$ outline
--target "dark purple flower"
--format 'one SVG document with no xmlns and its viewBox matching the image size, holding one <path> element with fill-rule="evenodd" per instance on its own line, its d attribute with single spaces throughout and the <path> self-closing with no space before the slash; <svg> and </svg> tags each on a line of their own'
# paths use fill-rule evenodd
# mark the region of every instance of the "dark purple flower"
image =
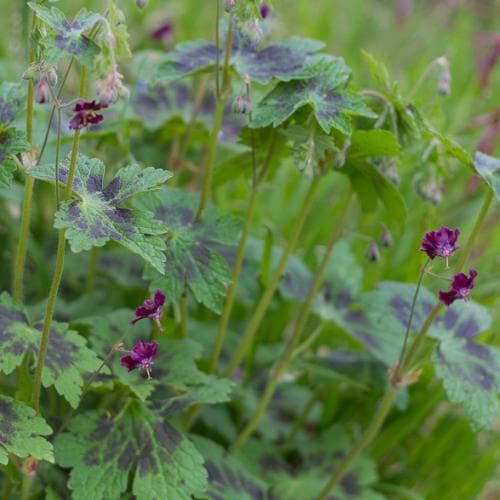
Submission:
<svg viewBox="0 0 500 500">
<path fill-rule="evenodd" d="M 433 231 L 427 232 L 424 236 L 420 250 L 424 251 L 428 255 L 430 259 L 434 259 L 437 255 L 443 257 L 447 260 L 459 247 L 456 242 L 460 233 L 459 229 L 452 230 L 444 226 L 443 226 L 437 231 Z"/>
<path fill-rule="evenodd" d="M 160 321 L 162 313 L 163 306 L 165 302 L 165 296 L 162 291 L 158 289 L 155 292 L 153 299 L 145 299 L 142 305 L 136 308 L 135 312 L 135 316 L 131 323 L 134 324 L 141 319 L 150 318 L 155 322 L 161 331 L 161 325 Z"/>
<path fill-rule="evenodd" d="M 78 101 L 73 109 L 75 115 L 70 119 L 69 128 L 74 130 L 86 127 L 90 124 L 94 125 L 100 123 L 103 119 L 103 115 L 95 112 L 107 107 L 107 104 L 103 103 L 96 103 L 96 101 L 87 102 L 85 101 Z"/>
<path fill-rule="evenodd" d="M 129 372 L 135 369 L 138 369 L 146 372 L 148 377 L 151 378 L 150 372 L 151 372 L 153 361 L 157 354 L 158 342 L 154 341 L 150 342 L 145 342 L 139 341 L 134 347 L 127 356 L 123 356 L 120 361 L 123 366 L 127 368 Z"/>
<path fill-rule="evenodd" d="M 266 4 L 264 3 L 260 5 L 259 11 L 262 18 L 265 19 L 267 18 L 270 12 L 270 7 Z"/>
<path fill-rule="evenodd" d="M 162 42 L 167 49 L 171 44 L 174 30 L 174 23 L 170 21 L 166 21 L 158 27 L 155 31 L 153 31 L 151 35 L 153 39 Z"/>
<path fill-rule="evenodd" d="M 454 276 L 451 287 L 448 291 L 439 291 L 439 297 L 440 301 L 447 306 L 451 305 L 456 300 L 460 300 L 469 301 L 470 290 L 474 287 L 474 280 L 477 275 L 476 269 L 471 268 L 469 271 L 469 277 L 463 273 L 459 273 Z"/>
</svg>

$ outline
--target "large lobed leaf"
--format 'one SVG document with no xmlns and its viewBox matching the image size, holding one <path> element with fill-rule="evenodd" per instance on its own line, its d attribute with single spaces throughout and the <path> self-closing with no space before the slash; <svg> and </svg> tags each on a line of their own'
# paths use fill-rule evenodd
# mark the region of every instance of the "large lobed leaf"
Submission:
<svg viewBox="0 0 500 500">
<path fill-rule="evenodd" d="M 44 387 L 52 386 L 76 409 L 82 393 L 83 379 L 84 375 L 95 371 L 102 364 L 94 352 L 87 347 L 85 339 L 76 332 L 68 329 L 67 324 L 60 323 L 53 321 L 50 330 L 45 364 L 42 374 L 42 383 Z M 41 323 L 30 324 L 23 308 L 15 302 L 5 291 L 0 297 L 0 371 L 8 374 L 21 364 L 25 353 L 30 350 L 36 357 L 38 353 L 42 327 Z"/>
<path fill-rule="evenodd" d="M 230 59 L 230 65 L 241 77 L 248 75 L 251 80 L 264 84 L 270 82 L 273 78 L 283 81 L 307 77 L 308 73 L 308 57 L 322 48 L 325 44 L 318 41 L 296 37 L 273 43 L 261 49 L 241 31 L 236 26 L 233 31 L 233 42 Z M 158 68 L 156 79 L 163 81 L 173 81 L 195 73 L 213 70 L 216 63 L 217 49 L 214 43 L 201 40 L 179 43 L 175 49 L 164 57 Z M 222 62 L 224 55 L 224 50 L 220 48 L 219 56 Z"/>
<path fill-rule="evenodd" d="M 226 293 L 226 287 L 230 281 L 230 270 L 223 256 L 219 253 L 218 246 L 222 244 L 231 246 L 235 245 L 240 229 L 240 222 L 233 217 L 220 215 L 214 207 L 207 207 L 201 220 L 194 220 L 199 198 L 198 194 L 189 194 L 180 189 L 164 188 L 153 196 L 141 201 L 141 206 L 153 213 L 155 217 L 163 222 L 168 231 L 165 268 L 162 277 L 157 273 L 148 275 L 152 280 L 151 287 L 163 290 L 169 301 L 176 302 L 189 289 L 197 300 L 213 311 L 220 312 Z"/>
<path fill-rule="evenodd" d="M 89 411 L 72 419 L 68 425 L 68 431 L 59 436 L 55 444 L 56 461 L 60 466 L 73 468 L 70 474 L 69 484 L 75 500 L 87 500 L 90 490 L 94 500 L 110 500 L 122 498 L 130 479 L 133 495 L 139 500 L 188 499 L 202 494 L 206 487 L 207 474 L 203 466 L 203 458 L 189 440 L 180 432 L 153 412 L 137 402 L 133 402 L 116 417 L 111 419 L 102 411 Z"/>
<path fill-rule="evenodd" d="M 0 395 L 0 464 L 6 465 L 8 462 L 8 454 L 11 453 L 16 456 L 22 458 L 30 456 L 36 459 L 54 462 L 52 446 L 43 436 L 51 434 L 52 430 L 42 417 L 36 415 L 35 411 L 30 407 L 7 396 Z"/>
<path fill-rule="evenodd" d="M 165 261 L 164 249 L 165 245 L 160 235 L 165 233 L 165 226 L 159 221 L 154 219 L 151 212 L 134 208 L 124 208 L 120 206 L 126 199 L 138 194 L 148 192 L 157 188 L 172 176 L 168 171 L 148 167 L 143 169 L 137 165 L 130 165 L 120 169 L 110 183 L 104 186 L 105 166 L 99 159 L 78 155 L 75 177 L 73 183 L 73 191 L 79 198 L 65 202 L 55 216 L 55 228 L 66 229 L 66 237 L 75 253 L 97 246 L 102 246 L 112 239 L 137 254 L 162 273 Z M 52 164 L 38 167 L 30 172 L 36 179 L 55 181 L 55 169 Z M 64 184 L 67 180 L 69 165 L 67 160 L 61 164 L 59 170 L 59 181 Z"/>
<path fill-rule="evenodd" d="M 376 114 L 365 105 L 362 97 L 348 90 L 347 85 L 350 75 L 350 70 L 345 64 L 342 58 L 324 56 L 311 68 L 307 79 L 279 83 L 256 107 L 252 116 L 251 126 L 257 128 L 272 125 L 276 128 L 303 106 L 311 106 L 318 123 L 325 133 L 329 133 L 333 128 L 348 136 L 352 131 L 350 116 L 357 115 L 376 118 Z"/>
<path fill-rule="evenodd" d="M 76 58 L 83 64 L 92 66 L 94 57 L 99 53 L 99 47 L 86 34 L 92 29 L 94 25 L 102 19 L 102 15 L 83 9 L 79 10 L 72 21 L 68 21 L 63 12 L 55 7 L 49 8 L 36 3 L 30 2 L 29 6 L 36 14 L 50 29 L 50 34 L 43 37 L 42 42 L 46 50 L 46 64 L 51 65 L 56 63 L 61 59 L 67 56 L 71 56 Z"/>
</svg>

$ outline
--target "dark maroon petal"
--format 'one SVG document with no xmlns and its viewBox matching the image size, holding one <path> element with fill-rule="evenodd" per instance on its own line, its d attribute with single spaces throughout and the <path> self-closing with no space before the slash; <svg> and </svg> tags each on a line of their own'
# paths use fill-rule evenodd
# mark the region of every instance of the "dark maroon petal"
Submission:
<svg viewBox="0 0 500 500">
<path fill-rule="evenodd" d="M 430 259 L 434 259 L 437 256 L 448 257 L 454 253 L 459 248 L 456 244 L 456 242 L 460 233 L 459 229 L 452 230 L 444 226 L 443 226 L 437 231 L 431 231 L 425 234 L 420 249 L 426 253 Z"/>
<path fill-rule="evenodd" d="M 450 289 L 452 290 L 446 291 L 440 291 L 439 294 L 439 299 L 444 305 L 448 306 L 452 304 L 453 302 L 459 298 L 454 290 Z"/>
<path fill-rule="evenodd" d="M 163 292 L 161 290 L 157 289 L 155 292 L 154 297 L 154 303 L 156 306 L 157 307 L 161 307 L 164 305 L 165 301 L 165 296 Z"/>
<path fill-rule="evenodd" d="M 166 36 L 170 36 L 172 33 L 174 28 L 174 24 L 172 22 L 168 21 L 164 23 L 152 33 L 152 38 L 156 40 L 160 40 L 160 41 Z"/>
<path fill-rule="evenodd" d="M 469 288 L 470 279 L 463 273 L 459 273 L 454 276 L 451 287 L 455 290 L 459 290 L 465 288 Z"/>
<path fill-rule="evenodd" d="M 134 370 L 138 367 L 140 363 L 134 359 L 129 355 L 121 357 L 120 361 L 121 365 L 125 367 L 130 371 Z"/>
<path fill-rule="evenodd" d="M 149 361 L 156 356 L 158 345 L 157 341 L 149 342 L 143 342 L 141 341 L 135 345 L 131 352 L 131 357 L 135 360 L 139 362 Z"/>
</svg>

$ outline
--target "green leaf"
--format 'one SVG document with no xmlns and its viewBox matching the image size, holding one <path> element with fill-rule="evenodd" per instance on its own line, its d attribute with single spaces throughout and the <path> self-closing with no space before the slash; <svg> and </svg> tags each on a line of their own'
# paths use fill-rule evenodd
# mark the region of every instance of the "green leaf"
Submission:
<svg viewBox="0 0 500 500">
<path fill-rule="evenodd" d="M 474 166 L 476 171 L 494 192 L 496 199 L 500 201 L 500 159 L 494 158 L 478 151 L 475 156 Z"/>
<path fill-rule="evenodd" d="M 202 494 L 207 485 L 207 474 L 203 466 L 203 458 L 190 441 L 170 424 L 137 402 L 133 402 L 114 419 L 109 419 L 104 411 L 89 411 L 72 419 L 68 426 L 68 431 L 59 436 L 55 444 L 56 461 L 60 466 L 72 468 L 68 485 L 72 491 L 74 500 L 86 500 L 91 490 L 93 500 L 112 500 L 122 498 L 130 479 L 133 495 L 139 500 L 166 499 L 187 500 Z"/>
<path fill-rule="evenodd" d="M 260 499 L 264 500 L 269 498 L 267 493 L 268 487 L 262 479 L 246 469 L 242 462 L 227 453 L 223 448 L 211 441 L 200 436 L 194 436 L 193 440 L 197 448 L 203 456 L 205 460 L 205 467 L 208 473 L 208 490 L 201 498 L 228 500 L 249 500 Z"/>
<path fill-rule="evenodd" d="M 351 144 L 348 151 L 348 158 L 352 160 L 361 158 L 377 156 L 399 156 L 400 152 L 400 147 L 395 135 L 387 130 L 377 129 L 371 130 L 355 130 L 351 137 Z"/>
<path fill-rule="evenodd" d="M 32 408 L 25 404 L 15 400 L 7 396 L 0 395 L 0 464 L 6 465 L 9 461 L 8 454 L 11 453 L 16 456 L 22 458 L 30 456 L 39 460 L 54 462 L 52 444 L 43 437 L 51 434 L 52 430 L 42 417 L 38 416 Z"/>
<path fill-rule="evenodd" d="M 98 22 L 102 19 L 102 15 L 83 9 L 79 10 L 71 22 L 67 20 L 63 12 L 55 7 L 49 8 L 36 3 L 30 2 L 29 6 L 44 23 L 51 29 L 51 33 L 43 37 L 42 42 L 46 50 L 46 65 L 53 65 L 66 56 L 71 56 L 76 58 L 83 64 L 92 66 L 94 57 L 99 53 L 99 47 L 89 38 L 85 34 Z"/>
<path fill-rule="evenodd" d="M 124 208 L 120 206 L 125 200 L 135 195 L 156 189 L 170 178 L 171 174 L 167 171 L 150 167 L 142 168 L 137 165 L 130 165 L 120 169 L 111 182 L 104 187 L 105 166 L 100 160 L 79 155 L 72 189 L 79 199 L 65 202 L 56 214 L 54 227 L 66 230 L 66 236 L 74 253 L 105 245 L 110 240 L 116 241 L 132 252 L 137 254 L 161 272 L 165 264 L 164 243 L 160 235 L 165 233 L 165 227 L 161 222 L 153 218 L 151 212 L 134 208 Z M 40 180 L 55 181 L 54 165 L 45 165 L 32 170 L 30 174 Z M 67 160 L 59 166 L 59 181 L 65 184 L 68 174 L 69 164 Z"/>
<path fill-rule="evenodd" d="M 17 119 L 25 104 L 25 91 L 24 86 L 18 83 L 8 82 L 2 82 L 0 85 L 0 129 L 3 130 L 8 125 L 13 123 Z"/>
<path fill-rule="evenodd" d="M 52 386 L 76 409 L 81 396 L 83 383 L 83 376 L 96 370 L 102 364 L 94 352 L 87 347 L 85 339 L 76 332 L 68 329 L 67 324 L 52 321 L 45 362 L 42 374 L 42 383 L 44 387 Z M 0 297 L 0 371 L 7 374 L 12 373 L 17 366 L 21 365 L 25 352 L 30 351 L 37 357 L 39 347 L 42 327 L 41 323 L 30 324 L 25 312 L 5 291 Z"/>
<path fill-rule="evenodd" d="M 273 43 L 261 49 L 242 32 L 238 27 L 233 26 L 233 43 L 230 60 L 230 65 L 241 77 L 248 75 L 251 80 L 264 84 L 269 83 L 273 78 L 283 81 L 288 81 L 295 78 L 305 78 L 308 74 L 309 56 L 322 48 L 325 44 L 318 41 L 296 37 Z M 216 63 L 217 48 L 215 44 L 202 40 L 196 40 L 178 44 L 175 49 L 163 57 L 158 67 L 156 78 L 163 81 L 174 81 L 189 75 L 213 70 Z M 224 59 L 224 50 L 220 48 L 220 60 Z"/>
<path fill-rule="evenodd" d="M 279 83 L 255 108 L 250 126 L 254 128 L 265 127 L 271 125 L 277 127 L 290 117 L 299 109 L 305 106 L 311 107 L 318 123 L 326 134 L 333 128 L 346 135 L 350 134 L 352 130 L 350 119 L 351 115 L 360 115 L 376 119 L 376 115 L 364 103 L 362 97 L 350 91 L 346 87 L 349 76 L 349 71 L 342 58 L 324 57 L 316 64 L 311 72 L 311 78 Z"/>
<path fill-rule="evenodd" d="M 241 227 L 238 220 L 229 216 L 221 216 L 213 206 L 205 209 L 202 220 L 196 221 L 195 216 L 199 201 L 199 194 L 191 194 L 179 189 L 165 188 L 142 202 L 142 207 L 153 212 L 154 216 L 165 224 L 168 230 L 165 268 L 163 277 L 149 272 L 146 276 L 152 280 L 151 287 L 163 290 L 170 302 L 177 302 L 187 288 L 192 292 L 196 300 L 215 312 L 220 312 L 223 301 L 226 295 L 226 286 L 230 281 L 231 273 L 226 261 L 219 251 L 219 245 L 234 246 Z"/>
</svg>

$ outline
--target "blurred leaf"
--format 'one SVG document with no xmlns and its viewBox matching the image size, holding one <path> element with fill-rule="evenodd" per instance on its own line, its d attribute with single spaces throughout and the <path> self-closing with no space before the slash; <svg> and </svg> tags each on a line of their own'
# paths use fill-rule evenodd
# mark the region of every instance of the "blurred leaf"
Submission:
<svg viewBox="0 0 500 500">
<path fill-rule="evenodd" d="M 79 10 L 71 22 L 67 20 L 63 12 L 55 7 L 49 8 L 36 3 L 30 2 L 29 6 L 43 22 L 51 28 L 52 33 L 43 37 L 41 43 L 46 47 L 46 65 L 53 65 L 66 56 L 72 56 L 76 58 L 83 64 L 92 67 L 94 56 L 99 53 L 99 47 L 89 38 L 85 34 L 98 22 L 102 19 L 101 15 L 84 9 Z"/>
<path fill-rule="evenodd" d="M 15 400 L 7 396 L 0 395 L 0 464 L 7 465 L 9 459 L 8 454 L 12 454 L 18 457 L 23 458 L 30 456 L 39 460 L 54 461 L 52 444 L 43 437 L 52 433 L 52 430 L 42 417 L 38 416 L 32 408 L 25 404 Z"/>
<path fill-rule="evenodd" d="M 238 460 L 226 452 L 223 448 L 211 441 L 200 436 L 194 436 L 193 440 L 197 448 L 203 456 L 205 461 L 205 468 L 208 474 L 208 490 L 201 498 L 228 500 L 252 500 L 256 499 L 265 500 L 270 498 L 267 493 L 268 488 L 265 482 L 250 471 Z"/>
<path fill-rule="evenodd" d="M 357 115 L 376 118 L 376 114 L 365 105 L 361 97 L 345 88 L 349 77 L 349 71 L 342 58 L 326 57 L 318 61 L 311 72 L 311 77 L 306 80 L 299 80 L 279 83 L 255 108 L 250 126 L 254 128 L 266 127 L 272 124 L 275 128 L 280 125 L 296 111 L 306 105 L 312 108 L 319 125 L 326 134 L 333 128 L 348 136 L 352 131 L 350 120 L 350 116 Z"/>
<path fill-rule="evenodd" d="M 147 277 L 152 280 L 151 287 L 163 290 L 170 302 L 177 302 L 187 288 L 191 290 L 196 300 L 215 312 L 220 312 L 223 301 L 226 295 L 226 285 L 230 282 L 231 272 L 224 258 L 218 251 L 218 245 L 236 245 L 241 223 L 233 217 L 220 215 L 214 207 L 207 207 L 201 220 L 194 220 L 199 201 L 199 194 L 191 194 L 179 189 L 166 188 L 141 203 L 143 207 L 154 213 L 155 217 L 164 223 L 168 231 L 164 276 L 148 272 Z"/>
<path fill-rule="evenodd" d="M 52 386 L 76 409 L 81 396 L 83 383 L 83 376 L 94 371 L 100 366 L 101 362 L 95 353 L 87 347 L 85 339 L 76 332 L 68 329 L 67 324 L 52 321 L 45 362 L 42 374 L 42 383 L 44 387 Z M 42 327 L 42 323 L 30 324 L 22 307 L 15 303 L 5 291 L 0 297 L 0 336 L 1 340 L 0 349 L 0 371 L 10 375 L 16 367 L 21 365 L 26 351 L 31 351 L 35 357 L 38 353 Z"/>
<path fill-rule="evenodd" d="M 102 411 L 90 411 L 73 418 L 68 425 L 68 431 L 59 436 L 55 444 L 56 461 L 60 466 L 73 468 L 70 474 L 69 484 L 75 500 L 87 499 L 90 491 L 94 500 L 110 500 L 122 498 L 131 476 L 132 492 L 137 500 L 149 500 L 153 498 L 186 500 L 202 494 L 206 487 L 207 475 L 203 467 L 203 459 L 189 440 L 171 425 L 137 402 L 133 402 L 112 420 Z"/>
<path fill-rule="evenodd" d="M 494 192 L 496 198 L 500 201 L 500 159 L 489 156 L 478 151 L 475 156 L 474 166 L 476 171 Z"/>
<path fill-rule="evenodd" d="M 56 214 L 55 227 L 59 229 L 66 229 L 66 236 L 74 253 L 105 245 L 110 240 L 114 240 L 141 257 L 162 273 L 165 260 L 164 243 L 160 235 L 165 233 L 165 228 L 161 222 L 153 218 L 150 212 L 133 208 L 123 208 L 119 206 L 125 200 L 135 195 L 156 189 L 172 176 L 168 171 L 148 167 L 143 169 L 136 165 L 130 165 L 119 170 L 111 182 L 104 188 L 105 166 L 100 160 L 79 155 L 72 189 L 79 199 L 65 202 Z M 38 179 L 55 182 L 54 165 L 44 165 L 32 170 L 29 174 Z M 67 160 L 59 166 L 59 180 L 63 185 L 67 180 L 69 165 Z"/>
<path fill-rule="evenodd" d="M 355 130 L 351 137 L 351 143 L 348 152 L 349 159 L 355 159 L 374 156 L 399 156 L 401 148 L 395 135 L 386 130 L 377 129 L 371 130 Z"/>
</svg>

